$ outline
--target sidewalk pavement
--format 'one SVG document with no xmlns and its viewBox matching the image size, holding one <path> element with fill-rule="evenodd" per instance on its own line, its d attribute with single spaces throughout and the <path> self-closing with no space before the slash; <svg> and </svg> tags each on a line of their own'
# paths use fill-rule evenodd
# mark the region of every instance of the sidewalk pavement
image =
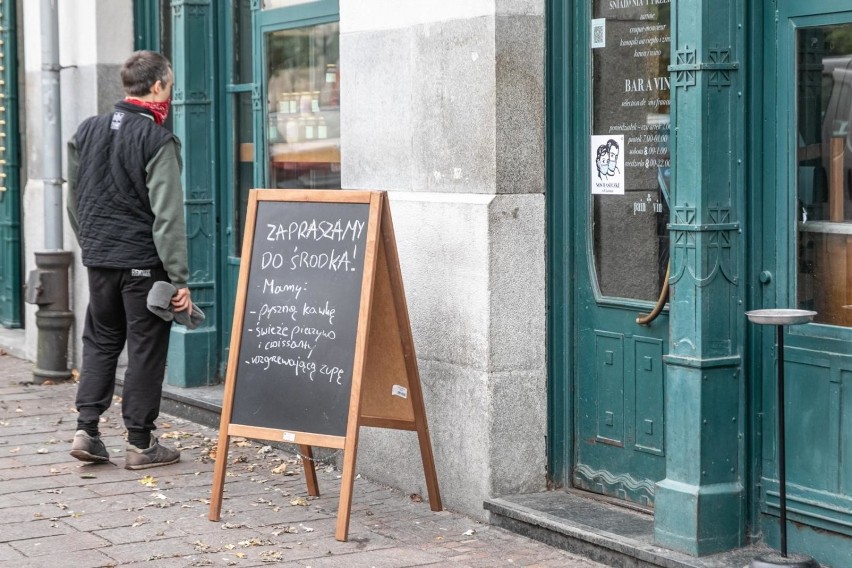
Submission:
<svg viewBox="0 0 852 568">
<path fill-rule="evenodd" d="M 207 520 L 217 432 L 194 423 L 163 415 L 159 421 L 160 442 L 183 449 L 179 464 L 138 471 L 124 470 L 124 433 L 118 403 L 102 417 L 101 433 L 113 461 L 107 464 L 82 464 L 68 455 L 75 428 L 74 384 L 25 386 L 32 376 L 32 364 L 0 352 L 0 565 L 4 567 L 40 567 L 81 568 L 145 564 L 146 568 L 215 566 L 358 567 L 480 567 L 503 566 L 548 567 L 595 567 L 599 564 L 449 511 L 433 513 L 425 501 L 362 479 L 356 479 L 348 543 L 334 540 L 341 473 L 327 466 L 317 468 L 321 498 L 308 498 L 299 458 L 256 441 L 234 439 L 229 454 L 221 523 Z"/>
</svg>

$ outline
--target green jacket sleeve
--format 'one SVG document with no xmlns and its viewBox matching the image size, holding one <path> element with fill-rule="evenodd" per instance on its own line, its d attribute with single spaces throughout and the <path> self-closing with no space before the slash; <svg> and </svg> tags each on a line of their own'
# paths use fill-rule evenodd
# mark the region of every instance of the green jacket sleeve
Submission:
<svg viewBox="0 0 852 568">
<path fill-rule="evenodd" d="M 158 254 L 173 285 L 178 288 L 188 287 L 189 274 L 183 194 L 180 177 L 181 166 L 179 141 L 174 139 L 165 144 L 149 162 L 146 167 L 149 200 L 154 214 L 153 237 Z"/>
<path fill-rule="evenodd" d="M 67 147 L 67 189 L 66 208 L 70 225 L 77 237 L 79 233 L 79 226 L 77 213 L 75 193 L 78 162 L 76 138 L 72 137 L 69 141 Z"/>
</svg>

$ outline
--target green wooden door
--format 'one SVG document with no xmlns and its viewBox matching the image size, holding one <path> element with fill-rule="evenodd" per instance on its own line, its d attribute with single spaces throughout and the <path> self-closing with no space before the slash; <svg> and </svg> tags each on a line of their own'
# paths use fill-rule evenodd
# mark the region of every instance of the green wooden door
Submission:
<svg viewBox="0 0 852 568">
<path fill-rule="evenodd" d="M 579 7 L 578 21 L 591 22 L 574 65 L 585 71 L 586 77 L 575 82 L 577 127 L 575 174 L 571 180 L 574 199 L 573 226 L 575 311 L 574 372 L 575 395 L 574 456 L 572 479 L 574 486 L 651 507 L 654 502 L 654 483 L 665 477 L 664 405 L 665 371 L 663 359 L 668 343 L 668 310 L 648 325 L 636 323 L 640 314 L 649 312 L 661 294 L 668 276 L 668 182 L 670 178 L 668 143 L 669 121 L 669 5 L 639 7 L 597 0 Z M 658 38 L 653 49 L 636 50 L 634 45 L 648 45 L 651 38 Z M 627 46 L 625 38 L 638 40 Z"/>
<path fill-rule="evenodd" d="M 784 353 L 786 404 L 788 527 L 789 550 L 808 553 L 833 567 L 852 566 L 852 4 L 847 0 L 784 0 L 777 3 L 778 11 L 765 17 L 764 116 L 764 171 L 762 191 L 751 198 L 755 219 L 763 223 L 753 282 L 761 289 L 755 300 L 762 307 L 796 307 L 818 311 L 815 323 L 787 328 Z M 773 327 L 753 329 L 752 353 L 756 361 L 754 387 L 757 417 L 754 445 L 760 463 L 756 495 L 759 526 L 771 544 L 778 545 L 778 501 L 775 384 L 777 366 Z"/>
<path fill-rule="evenodd" d="M 20 327 L 22 323 L 22 267 L 20 166 L 19 154 L 20 143 L 18 127 L 18 92 L 16 4 L 15 0 L 0 0 L 0 327 Z"/>
<path fill-rule="evenodd" d="M 253 12 L 257 10 L 256 3 L 251 0 L 232 0 L 220 7 L 220 35 L 226 39 L 220 45 L 219 62 L 225 81 L 220 94 L 223 110 L 220 127 L 222 145 L 219 151 L 221 156 L 221 175 L 225 182 L 221 196 L 223 228 L 219 235 L 222 258 L 219 259 L 223 284 L 219 301 L 222 306 L 222 331 L 219 335 L 219 375 L 224 376 L 229 354 L 233 313 L 238 277 L 249 190 L 254 186 L 254 102 L 257 97 L 257 85 L 254 78 Z"/>
<path fill-rule="evenodd" d="M 248 193 L 253 188 L 321 188 L 340 187 L 339 104 L 339 10 L 337 0 L 306 0 L 302 2 L 232 0 L 220 10 L 220 33 L 225 39 L 220 56 L 222 74 L 227 78 L 221 93 L 224 111 L 222 121 L 222 178 L 228 181 L 223 198 L 223 230 L 220 237 L 224 283 L 221 299 L 224 311 L 219 349 L 221 370 L 227 364 L 234 302 L 240 265 Z"/>
</svg>

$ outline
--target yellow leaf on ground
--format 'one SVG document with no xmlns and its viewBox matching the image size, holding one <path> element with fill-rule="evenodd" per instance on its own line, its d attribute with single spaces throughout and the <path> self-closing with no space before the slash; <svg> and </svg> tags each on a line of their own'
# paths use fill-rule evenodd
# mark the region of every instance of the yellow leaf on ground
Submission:
<svg viewBox="0 0 852 568">
<path fill-rule="evenodd" d="M 156 487 L 157 481 L 154 477 L 153 477 L 149 475 L 142 477 L 142 479 L 138 480 L 139 483 L 146 487 Z"/>
</svg>

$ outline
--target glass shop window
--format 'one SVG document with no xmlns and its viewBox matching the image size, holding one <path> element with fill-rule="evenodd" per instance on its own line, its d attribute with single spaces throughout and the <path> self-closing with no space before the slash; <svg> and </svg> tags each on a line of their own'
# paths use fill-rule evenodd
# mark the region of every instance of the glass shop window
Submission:
<svg viewBox="0 0 852 568">
<path fill-rule="evenodd" d="M 339 57 L 339 24 L 335 22 L 268 33 L 266 37 L 267 130 L 270 188 L 316 189 L 340 187 L 340 80 Z"/>
<path fill-rule="evenodd" d="M 669 244 L 668 240 L 670 160 L 669 152 L 670 86 L 668 67 L 670 62 L 671 4 L 634 6 L 629 3 L 594 0 L 590 36 L 592 52 L 591 102 L 592 110 L 589 150 L 590 188 L 585 189 L 591 200 L 591 227 L 597 284 L 602 296 L 639 300 L 656 301 L 660 293 L 668 267 Z"/>
<path fill-rule="evenodd" d="M 799 308 L 817 310 L 816 322 L 852 328 L 852 129 L 852 24 L 800 29 L 797 33 L 797 120 L 798 128 L 796 144 L 797 170 L 796 174 L 797 192 L 796 210 L 797 236 L 797 295 Z"/>
</svg>

